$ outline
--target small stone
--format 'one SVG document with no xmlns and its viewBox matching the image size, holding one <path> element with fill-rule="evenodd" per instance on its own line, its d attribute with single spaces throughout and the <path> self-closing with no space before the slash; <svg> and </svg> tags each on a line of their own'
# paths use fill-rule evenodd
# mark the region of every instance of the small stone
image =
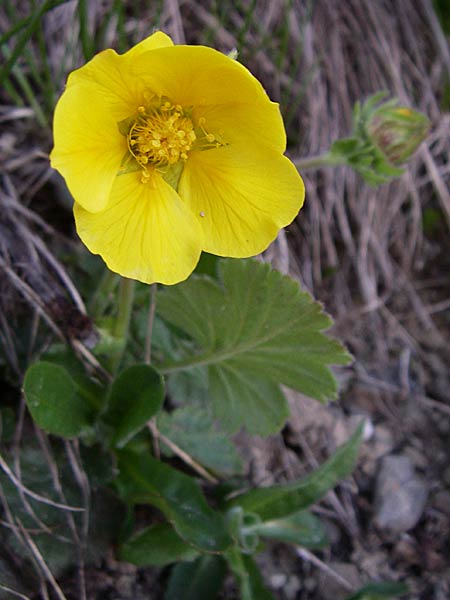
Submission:
<svg viewBox="0 0 450 600">
<path fill-rule="evenodd" d="M 286 575 L 282 573 L 275 573 L 277 574 L 273 574 L 270 578 L 270 583 L 272 588 L 276 589 L 280 589 L 284 587 L 286 583 L 287 579 Z"/>
<path fill-rule="evenodd" d="M 375 523 L 378 528 L 388 530 L 393 533 L 401 533 L 412 529 L 418 522 L 425 508 L 428 495 L 428 486 L 425 480 L 416 474 L 412 461 L 408 456 L 400 455 L 389 455 L 384 458 L 377 478 L 375 496 Z"/>
<path fill-rule="evenodd" d="M 353 415 L 349 417 L 340 419 L 335 424 L 333 432 L 334 440 L 337 446 L 339 446 L 347 442 L 351 435 L 362 421 L 364 421 L 363 440 L 366 441 L 372 437 L 374 430 L 372 423 L 365 415 Z"/>
<path fill-rule="evenodd" d="M 283 588 L 283 592 L 287 600 L 293 600 L 297 597 L 298 593 L 301 588 L 301 583 L 299 578 L 294 575 L 290 575 L 284 587 Z"/>
<path fill-rule="evenodd" d="M 316 579 L 313 577 L 306 577 L 303 581 L 303 585 L 304 589 L 310 592 L 316 589 L 317 585 Z"/>
<path fill-rule="evenodd" d="M 443 473 L 443 482 L 450 485 L 450 466 L 446 468 Z"/>
<path fill-rule="evenodd" d="M 393 450 L 395 443 L 391 431 L 386 427 L 382 425 L 378 425 L 375 429 L 374 442 L 373 448 L 370 448 L 370 451 L 373 452 L 374 458 L 380 458 Z"/>
<path fill-rule="evenodd" d="M 450 516 L 450 491 L 443 490 L 436 493 L 433 500 L 433 506 L 438 510 L 446 515 Z"/>
<path fill-rule="evenodd" d="M 322 519 L 322 521 L 325 526 L 326 531 L 327 535 L 330 545 L 334 545 L 338 544 L 341 539 L 341 531 L 339 527 L 332 521 L 328 519 Z"/>
<path fill-rule="evenodd" d="M 350 563 L 338 562 L 331 562 L 327 565 L 337 574 L 337 577 L 331 575 L 325 571 L 321 571 L 319 576 L 318 587 L 319 597 L 323 600 L 343 600 L 349 596 L 351 588 L 358 589 L 361 585 L 361 580 L 359 572 L 356 566 Z M 344 581 L 340 582 L 339 577 L 343 578 Z M 344 582 L 345 580 L 348 584 L 348 587 Z"/>
</svg>

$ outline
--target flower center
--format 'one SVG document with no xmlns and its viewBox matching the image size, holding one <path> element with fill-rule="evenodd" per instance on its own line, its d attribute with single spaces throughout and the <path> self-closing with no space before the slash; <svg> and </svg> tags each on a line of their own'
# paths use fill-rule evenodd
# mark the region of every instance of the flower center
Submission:
<svg viewBox="0 0 450 600">
<path fill-rule="evenodd" d="M 174 104 L 168 99 L 149 92 L 147 98 L 148 104 L 137 108 L 136 114 L 118 123 L 119 132 L 126 137 L 129 152 L 123 159 L 120 170 L 120 174 L 142 169 L 141 182 L 146 183 L 150 181 L 152 169 L 156 169 L 168 183 L 176 189 L 186 161 L 191 150 L 207 150 L 217 148 L 224 145 L 216 136 L 206 130 L 206 117 L 192 118 L 192 107 L 184 108 L 178 104 Z"/>
<path fill-rule="evenodd" d="M 148 164 L 159 166 L 173 165 L 180 160 L 186 160 L 194 142 L 197 138 L 192 120 L 185 113 L 181 106 L 172 104 L 167 100 L 157 107 L 151 106 L 147 108 L 140 106 L 138 110 L 138 116 L 129 130 L 127 138 L 129 150 L 139 164 L 144 168 Z"/>
</svg>

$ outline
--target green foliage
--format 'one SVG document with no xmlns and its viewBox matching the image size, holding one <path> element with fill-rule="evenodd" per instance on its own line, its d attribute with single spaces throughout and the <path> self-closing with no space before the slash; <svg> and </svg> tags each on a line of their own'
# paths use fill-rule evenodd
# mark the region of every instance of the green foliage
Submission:
<svg viewBox="0 0 450 600">
<path fill-rule="evenodd" d="M 198 557 L 198 551 L 181 539 L 170 525 L 166 523 L 160 523 L 148 527 L 136 534 L 123 545 L 120 551 L 120 558 L 125 561 L 132 563 L 138 566 L 155 566 L 162 567 L 174 562 L 187 561 L 191 561 Z"/>
<path fill-rule="evenodd" d="M 62 496 L 55 490 L 53 474 L 42 449 L 34 441 L 29 440 L 20 453 L 21 482 L 24 486 L 48 501 L 40 501 L 27 495 L 25 504 L 22 494 L 0 469 L 0 487 L 4 499 L 16 522 L 20 522 L 25 529 L 33 533 L 33 540 L 47 563 L 53 574 L 57 576 L 72 566 L 77 553 L 78 541 L 70 526 L 71 520 L 79 530 L 83 527 L 84 511 L 69 511 L 48 502 L 61 503 L 63 497 L 64 504 L 73 507 L 83 507 L 83 494 L 74 477 L 60 442 L 56 441 L 47 449 L 52 453 L 54 460 L 53 468 L 57 473 Z M 113 543 L 117 542 L 117 523 L 123 519 L 123 507 L 114 494 L 106 488 L 92 491 L 89 528 L 87 532 L 86 553 L 84 557 L 86 564 L 91 564 L 99 560 Z M 29 560 L 30 556 L 27 546 L 20 543 L 13 530 L 3 526 L 0 530 L 0 544 L 2 548 L 9 547 L 13 549 L 17 556 Z M 12 462 L 12 457 L 6 455 L 7 462 Z"/>
<path fill-rule="evenodd" d="M 111 388 L 106 411 L 102 418 L 104 422 L 110 426 L 112 431 L 111 442 L 115 447 L 122 448 L 138 432 L 142 429 L 161 407 L 164 399 L 164 386 L 162 377 L 154 368 L 148 365 L 134 365 L 122 372 L 114 381 Z"/>
<path fill-rule="evenodd" d="M 141 503 L 148 503 L 160 509 L 174 528 L 177 533 L 184 541 L 205 552 L 219 552 L 224 550 L 230 545 L 231 540 L 226 530 L 223 516 L 209 507 L 196 482 L 190 477 L 164 464 L 148 455 L 125 450 L 118 452 L 118 465 L 120 473 L 116 483 L 123 498 L 130 502 Z"/>
<path fill-rule="evenodd" d="M 204 409 L 194 406 L 188 406 L 176 410 L 171 413 L 162 413 L 158 419 L 158 427 L 160 431 L 179 447 L 200 463 L 215 472 L 224 476 L 228 476 L 242 473 L 243 467 L 242 461 L 228 436 L 216 427 Z M 170 456 L 171 452 L 163 444 L 161 449 Z"/>
<path fill-rule="evenodd" d="M 286 400 L 279 386 L 284 384 L 321 401 L 336 397 L 337 385 L 328 365 L 349 363 L 350 358 L 340 343 L 324 335 L 322 331 L 331 325 L 331 320 L 323 312 L 321 307 L 291 279 L 271 269 L 269 265 L 252 260 L 221 260 L 220 265 L 220 283 L 206 276 L 193 276 L 187 281 L 164 291 L 158 299 L 158 311 L 161 316 L 190 335 L 198 344 L 201 350 L 196 356 L 186 357 L 183 361 L 169 362 L 161 366 L 161 371 L 168 374 L 183 369 L 202 366 L 208 369 L 209 394 L 214 416 L 231 432 L 244 425 L 250 433 L 266 435 L 280 429 L 289 414 Z"/>
<path fill-rule="evenodd" d="M 301 511 L 282 518 L 264 521 L 253 527 L 253 531 L 264 538 L 273 539 L 282 542 L 291 543 L 309 548 L 317 549 L 322 548 L 328 544 L 328 541 L 325 527 L 319 519 L 309 512 L 305 511 Z"/>
<path fill-rule="evenodd" d="M 79 436 L 88 430 L 92 424 L 95 413 L 92 400 L 79 386 L 64 367 L 49 362 L 41 361 L 31 366 L 26 373 L 23 387 L 28 408 L 33 418 L 40 427 L 48 432 L 68 438 Z"/>
<path fill-rule="evenodd" d="M 264 585 L 260 571 L 251 557 L 247 555 L 241 554 L 237 548 L 232 548 L 225 555 L 230 568 L 239 584 L 241 600 L 274 600 L 273 596 Z"/>
<path fill-rule="evenodd" d="M 333 456 L 320 467 L 302 480 L 268 487 L 255 489 L 235 497 L 231 502 L 231 506 L 239 506 L 250 512 L 258 514 L 262 520 L 280 519 L 296 513 L 300 510 L 306 508 L 321 498 L 341 480 L 350 474 L 354 467 L 362 437 L 363 425 L 362 423 L 352 435 L 348 442 L 340 447 Z"/>
<path fill-rule="evenodd" d="M 408 593 L 408 588 L 405 584 L 396 582 L 381 582 L 377 583 L 371 583 L 366 585 L 345 600 L 383 600 L 384 598 L 391 599 L 396 598 L 401 595 Z"/>
<path fill-rule="evenodd" d="M 215 600 L 221 588 L 226 575 L 227 567 L 225 561 L 221 556 L 202 556 L 195 561 L 190 563 L 183 563 L 176 566 L 172 571 L 164 598 L 164 600 Z"/>
</svg>

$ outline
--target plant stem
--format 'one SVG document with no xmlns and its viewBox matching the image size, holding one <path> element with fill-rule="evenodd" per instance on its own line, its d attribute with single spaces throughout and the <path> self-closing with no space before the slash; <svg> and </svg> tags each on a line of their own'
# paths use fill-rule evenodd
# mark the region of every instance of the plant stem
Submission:
<svg viewBox="0 0 450 600">
<path fill-rule="evenodd" d="M 104 313 L 116 288 L 120 281 L 120 276 L 106 268 L 105 271 L 100 282 L 91 299 L 89 305 L 89 313 L 92 317 L 95 320 L 101 317 Z"/>
<path fill-rule="evenodd" d="M 135 286 L 135 281 L 131 279 L 121 278 L 119 286 L 118 312 L 113 332 L 113 336 L 121 341 L 117 350 L 113 351 L 110 358 L 111 373 L 115 373 L 121 361 L 127 341 L 131 315 L 133 305 Z"/>
<path fill-rule="evenodd" d="M 294 165 L 301 171 L 312 169 L 317 169 L 324 166 L 335 166 L 337 163 L 334 157 L 331 156 L 329 152 L 323 153 L 325 154 L 310 157 L 294 159 L 293 160 Z"/>
<path fill-rule="evenodd" d="M 150 303 L 148 315 L 147 328 L 147 332 L 145 342 L 145 346 L 144 361 L 147 365 L 151 363 L 151 348 L 153 328 L 155 314 L 156 304 L 156 300 L 157 284 L 152 284 L 150 287 Z"/>
</svg>

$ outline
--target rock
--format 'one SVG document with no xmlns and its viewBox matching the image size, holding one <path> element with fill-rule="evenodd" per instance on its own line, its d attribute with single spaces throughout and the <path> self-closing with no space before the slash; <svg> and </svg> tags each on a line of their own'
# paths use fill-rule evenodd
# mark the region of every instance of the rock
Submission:
<svg viewBox="0 0 450 600">
<path fill-rule="evenodd" d="M 359 464 L 364 474 L 370 478 L 370 484 L 377 471 L 379 459 L 392 452 L 395 446 L 395 441 L 392 433 L 385 425 L 376 425 L 374 429 L 374 434 L 368 443 L 362 446 L 361 453 L 361 459 Z"/>
<path fill-rule="evenodd" d="M 358 570 L 356 566 L 350 563 L 338 562 L 331 562 L 327 564 L 338 576 L 333 576 L 325 571 L 320 572 L 318 583 L 318 587 L 319 597 L 323 600 L 343 600 L 349 596 L 351 592 L 351 588 L 358 589 L 361 585 L 361 578 Z M 339 580 L 339 577 L 343 579 L 342 584 Z M 345 585 L 344 581 L 349 584 Z"/>
<path fill-rule="evenodd" d="M 443 513 L 448 516 L 450 516 L 450 491 L 445 490 L 441 490 L 434 495 L 433 504 L 435 508 Z"/>
<path fill-rule="evenodd" d="M 287 582 L 283 589 L 283 592 L 287 600 L 294 600 L 298 597 L 298 593 L 302 586 L 299 578 L 294 575 L 289 575 Z"/>
<path fill-rule="evenodd" d="M 374 432 L 374 428 L 369 418 L 365 415 L 352 415 L 348 417 L 338 419 L 334 426 L 333 435 L 336 445 L 339 446 L 347 442 L 351 435 L 362 421 L 364 421 L 363 441 L 367 441 L 372 438 Z"/>
<path fill-rule="evenodd" d="M 417 524 L 424 510 L 428 495 L 428 486 L 425 480 L 416 473 L 411 459 L 404 455 L 390 455 L 383 458 L 377 479 L 375 495 L 375 512 L 374 521 L 378 528 L 388 530 L 393 533 L 401 533 L 410 530 Z"/>
<path fill-rule="evenodd" d="M 444 470 L 444 472 L 442 478 L 443 482 L 449 485 L 450 485 L 450 466 Z"/>
<path fill-rule="evenodd" d="M 276 573 L 270 576 L 270 584 L 273 589 L 279 589 L 284 587 L 286 583 L 287 579 L 286 575 L 282 573 Z"/>
</svg>

